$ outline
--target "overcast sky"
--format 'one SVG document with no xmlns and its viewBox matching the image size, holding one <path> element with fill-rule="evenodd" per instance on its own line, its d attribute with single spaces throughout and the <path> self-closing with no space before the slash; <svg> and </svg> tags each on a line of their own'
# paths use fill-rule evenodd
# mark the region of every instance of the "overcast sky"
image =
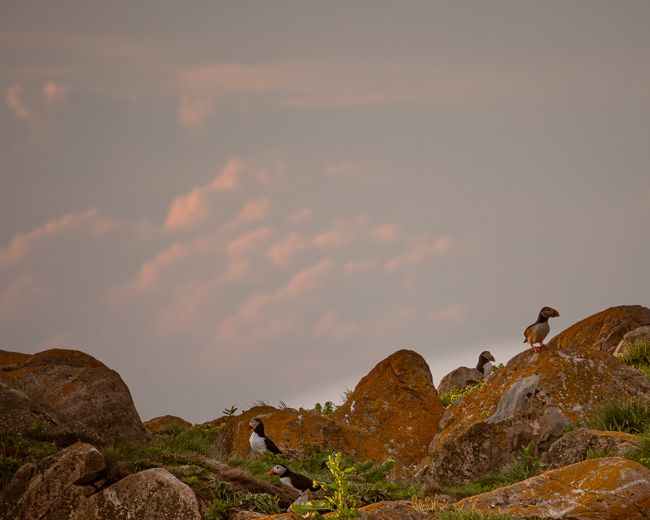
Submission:
<svg viewBox="0 0 650 520">
<path fill-rule="evenodd" d="M 560 310 L 561 317 L 551 321 L 552 334 L 594 312 L 619 304 L 650 304 L 650 1 L 457 1 L 390 2 L 345 0 L 322 2 L 283 1 L 191 2 L 3 2 L 0 30 L 0 348 L 31 353 L 55 346 L 85 350 L 119 372 L 128 384 L 143 419 L 169 413 L 197 422 L 215 418 L 231 404 L 243 409 L 256 399 L 311 407 L 316 401 L 335 400 L 386 355 L 404 347 L 419 351 L 430 364 L 435 382 L 458 365 L 474 366 L 479 351 L 490 348 L 503 363 L 523 348 L 522 332 L 545 304 Z"/>
</svg>

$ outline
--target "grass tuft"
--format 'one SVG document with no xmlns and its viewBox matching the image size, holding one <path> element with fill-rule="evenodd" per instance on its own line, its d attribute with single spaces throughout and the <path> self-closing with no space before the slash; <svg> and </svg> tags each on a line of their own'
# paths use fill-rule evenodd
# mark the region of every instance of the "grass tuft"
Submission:
<svg viewBox="0 0 650 520">
<path fill-rule="evenodd" d="M 454 386 L 447 392 L 439 394 L 439 398 L 442 405 L 446 408 L 455 402 L 479 389 L 484 383 L 483 379 L 474 384 L 463 389 L 459 389 L 458 387 Z"/>
<path fill-rule="evenodd" d="M 636 434 L 640 434 L 648 427 L 650 427 L 650 405 L 646 402 L 638 400 L 631 400 L 627 401 L 614 401 L 606 402 L 595 410 L 592 419 L 589 424 L 592 428 L 608 431 L 618 431 Z"/>
</svg>

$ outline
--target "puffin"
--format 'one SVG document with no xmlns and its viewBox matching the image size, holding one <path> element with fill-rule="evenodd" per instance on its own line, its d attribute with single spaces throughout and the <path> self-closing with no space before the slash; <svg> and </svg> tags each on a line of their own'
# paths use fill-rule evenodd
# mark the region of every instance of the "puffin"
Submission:
<svg viewBox="0 0 650 520">
<path fill-rule="evenodd" d="M 269 438 L 265 436 L 263 423 L 259 418 L 255 417 L 249 422 L 249 426 L 252 430 L 251 434 L 249 438 L 249 443 L 252 450 L 258 454 L 262 454 L 268 451 L 273 454 L 282 454 L 282 453 L 273 441 Z"/>
<path fill-rule="evenodd" d="M 495 363 L 495 359 L 492 354 L 488 351 L 484 351 L 479 355 L 478 362 L 476 368 L 483 376 L 484 381 L 490 376 L 492 372 L 492 365 L 491 361 Z"/>
<path fill-rule="evenodd" d="M 545 306 L 540 311 L 536 322 L 527 327 L 524 332 L 524 343 L 528 343 L 536 353 L 542 348 L 546 348 L 546 346 L 543 342 L 544 338 L 548 335 L 550 328 L 548 321 L 549 318 L 558 317 L 560 316 L 559 312 L 551 307 Z M 534 343 L 539 343 L 539 346 L 535 347 Z"/>
<path fill-rule="evenodd" d="M 313 480 L 306 476 L 293 472 L 288 468 L 281 464 L 277 464 L 270 469 L 268 473 L 270 475 L 279 475 L 280 481 L 283 485 L 296 490 L 302 493 L 306 492 L 307 490 L 316 491 L 319 487 Z"/>
</svg>

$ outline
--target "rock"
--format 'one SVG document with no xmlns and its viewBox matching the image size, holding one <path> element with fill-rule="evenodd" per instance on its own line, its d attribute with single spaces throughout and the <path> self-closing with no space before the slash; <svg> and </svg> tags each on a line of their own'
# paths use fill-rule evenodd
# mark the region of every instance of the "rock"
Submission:
<svg viewBox="0 0 650 520">
<path fill-rule="evenodd" d="M 459 367 L 443 377 L 438 385 L 437 390 L 440 394 L 449 392 L 454 387 L 462 389 L 472 386 L 483 380 L 483 376 L 480 371 L 474 368 L 463 367 Z"/>
<path fill-rule="evenodd" d="M 556 468 L 576 463 L 585 460 L 590 451 L 611 456 L 623 456 L 626 452 L 640 447 L 640 436 L 621 432 L 593 430 L 585 428 L 578 428 L 567 433 L 550 446 L 545 462 L 549 463 L 551 468 Z"/>
<path fill-rule="evenodd" d="M 614 352 L 614 356 L 621 356 L 628 347 L 633 344 L 637 342 L 641 342 L 650 343 L 650 325 L 644 325 L 646 326 L 639 327 L 631 331 L 626 333 L 623 338 L 618 344 Z"/>
<path fill-rule="evenodd" d="M 144 426 L 148 429 L 155 432 L 165 430 L 171 427 L 181 427 L 188 428 L 192 426 L 191 423 L 179 417 L 170 415 L 166 415 L 157 417 L 144 422 Z"/>
<path fill-rule="evenodd" d="M 94 446 L 84 443 L 76 443 L 45 459 L 37 465 L 29 464 L 20 468 L 5 492 L 0 509 L 0 519 L 20 518 L 27 520 L 39 520 L 49 514 L 53 508 L 59 508 L 63 502 L 75 506 L 86 493 L 85 485 L 94 481 L 106 468 L 104 457 Z"/>
<path fill-rule="evenodd" d="M 454 505 L 454 509 L 474 509 L 487 513 L 498 513 L 528 517 L 581 520 L 636 520 L 647 519 L 650 508 L 650 470 L 636 462 L 620 458 L 602 458 L 589 460 L 558 469 L 552 470 L 519 483 L 459 501 Z"/>
<path fill-rule="evenodd" d="M 117 373 L 87 354 L 72 350 L 53 349 L 30 355 L 0 351 L 0 412 L 0 434 L 15 432 L 25 434 L 35 422 L 42 426 L 44 435 L 62 445 L 67 445 L 79 439 L 101 445 L 146 439 L 146 431 L 134 406 L 129 390 Z"/>
<path fill-rule="evenodd" d="M 595 314 L 573 325 L 553 340 L 555 346 L 562 348 L 568 348 L 573 344 L 583 345 L 613 353 L 625 334 L 644 325 L 650 325 L 650 309 L 639 305 L 633 306 L 620 306 L 610 308 Z"/>
<path fill-rule="evenodd" d="M 438 424 L 444 410 L 436 392 L 429 367 L 421 355 L 409 350 L 400 350 L 377 364 L 358 384 L 345 403 L 334 411 L 333 418 L 355 427 L 369 432 L 380 440 L 384 446 L 385 456 L 395 459 L 402 465 L 414 468 L 427 453 L 427 448 L 433 437 L 438 431 Z"/>
<path fill-rule="evenodd" d="M 586 422 L 599 404 L 612 399 L 624 400 L 637 398 L 650 401 L 650 384 L 639 371 L 625 365 L 607 352 L 593 348 L 593 332 L 577 330 L 574 325 L 554 339 L 548 348 L 538 353 L 528 349 L 513 358 L 478 389 L 448 407 L 441 421 L 442 430 L 434 439 L 430 446 L 430 475 L 436 484 L 464 484 L 494 470 L 513 459 L 523 447 L 532 442 L 536 455 L 543 455 L 562 434 L 566 422 Z M 601 321 L 596 325 L 601 331 Z M 585 343 L 580 343 L 579 338 L 584 338 Z M 588 325 L 592 322 L 582 320 Z"/>
<path fill-rule="evenodd" d="M 254 417 L 260 417 L 265 424 L 265 432 L 278 446 L 282 451 L 292 456 L 303 456 L 314 450 L 322 450 L 331 447 L 357 460 L 372 460 L 379 463 L 389 458 L 396 460 L 396 471 L 409 471 L 426 455 L 429 442 L 437 430 L 438 421 L 443 410 L 434 387 L 429 369 L 422 357 L 414 352 L 402 350 L 382 361 L 360 382 L 345 404 L 329 415 L 303 410 L 286 409 L 280 410 L 269 406 L 255 407 L 239 415 L 228 418 L 215 443 L 214 450 L 215 457 L 223 459 L 250 456 L 251 452 L 248 440 L 250 433 L 248 423 Z"/>
<path fill-rule="evenodd" d="M 178 480 L 173 475 L 163 468 L 153 468 L 130 475 L 122 480 L 83 501 L 75 510 L 69 512 L 68 520 L 129 520 L 133 519 L 144 520 L 202 520 L 197 499 L 190 487 Z"/>
<path fill-rule="evenodd" d="M 224 460 L 234 457 L 250 457 L 251 453 L 248 439 L 250 435 L 249 422 L 253 417 L 260 417 L 265 424 L 265 432 L 278 446 L 282 451 L 292 457 L 308 455 L 312 450 L 321 451 L 331 447 L 358 460 L 369 460 L 382 461 L 389 457 L 379 440 L 368 432 L 349 426 L 342 422 L 334 420 L 330 415 L 324 415 L 309 411 L 286 408 L 281 410 L 268 406 L 252 407 L 240 415 L 229 418 L 216 440 L 213 451 L 216 458 Z"/>
</svg>

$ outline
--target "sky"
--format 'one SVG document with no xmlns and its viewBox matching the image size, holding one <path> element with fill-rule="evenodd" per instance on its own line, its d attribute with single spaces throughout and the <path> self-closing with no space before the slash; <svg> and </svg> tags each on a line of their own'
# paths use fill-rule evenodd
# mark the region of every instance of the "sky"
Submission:
<svg viewBox="0 0 650 520">
<path fill-rule="evenodd" d="M 420 352 L 429 363 L 435 382 L 456 366 L 473 366 L 481 350 L 490 349 L 502 363 L 523 349 L 522 332 L 545 304 L 562 314 L 551 322 L 552 335 L 585 316 L 617 304 L 650 304 L 650 5 L 648 1 L 343 1 L 49 2 L 3 2 L 0 37 L 0 349 L 31 353 L 54 347 L 84 350 L 120 373 L 143 419 L 171 413 L 195 422 L 213 419 L 232 404 L 242 410 L 258 400 L 312 408 L 316 401 L 336 401 L 380 360 L 403 347 Z"/>
</svg>

